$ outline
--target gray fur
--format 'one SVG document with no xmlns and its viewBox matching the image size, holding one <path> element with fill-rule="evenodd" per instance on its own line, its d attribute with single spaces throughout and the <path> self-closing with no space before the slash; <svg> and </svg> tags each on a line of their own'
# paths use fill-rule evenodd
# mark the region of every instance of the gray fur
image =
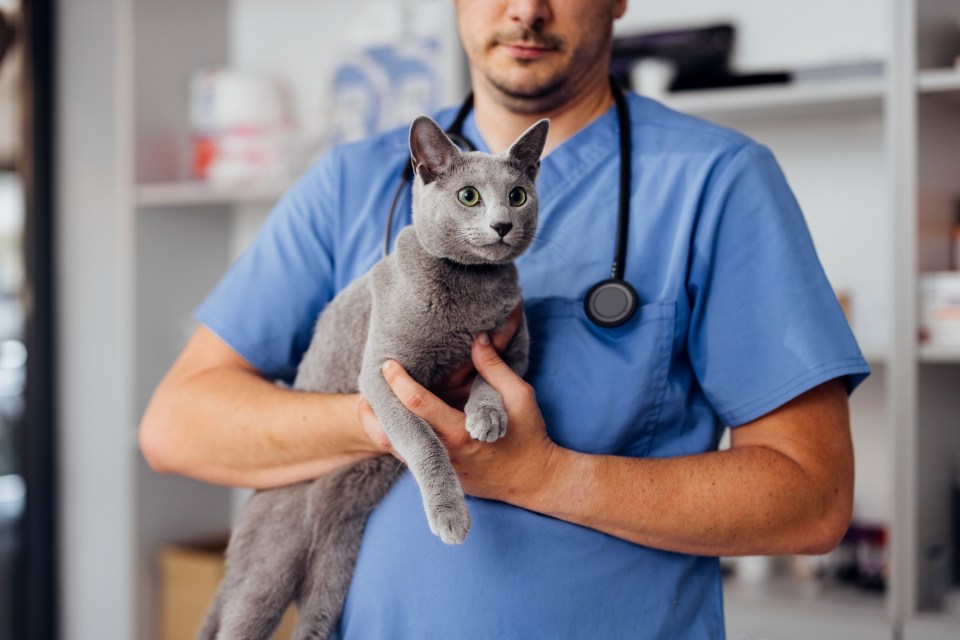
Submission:
<svg viewBox="0 0 960 640">
<path fill-rule="evenodd" d="M 415 177 L 413 188 L 413 224 L 398 235 L 394 252 L 341 292 L 319 316 L 310 345 L 298 369 L 293 388 L 306 392 L 347 393 L 361 390 L 379 418 L 395 450 L 403 457 L 419 486 L 430 530 L 448 544 L 463 543 L 471 524 L 462 489 L 445 448 L 430 426 L 407 410 L 394 395 L 379 369 L 386 359 L 396 359 L 419 383 L 432 388 L 469 359 L 474 335 L 500 326 L 521 298 L 513 260 L 529 247 L 536 229 L 538 202 L 534 184 L 549 123 L 540 120 L 505 153 L 494 156 L 477 152 L 460 153 L 434 121 L 421 116 L 411 126 L 410 145 Z M 381 456 L 313 481 L 255 493 L 238 517 L 227 551 L 226 573 L 197 638 L 204 640 L 258 640 L 270 636 L 286 606 L 295 599 L 298 606 L 297 640 L 327 638 L 338 620 L 348 590 L 367 516 L 390 488 L 404 467 L 391 456 Z M 501 396 L 478 375 L 465 407 L 467 430 L 474 439 L 491 443 L 505 434 L 507 419 Z M 527 368 L 528 332 L 524 321 L 502 356 L 521 376 Z M 461 203 L 456 195 L 465 186 L 477 188 L 481 200 L 471 208 Z M 521 206 L 511 206 L 508 193 L 518 185 L 528 196 Z"/>
</svg>

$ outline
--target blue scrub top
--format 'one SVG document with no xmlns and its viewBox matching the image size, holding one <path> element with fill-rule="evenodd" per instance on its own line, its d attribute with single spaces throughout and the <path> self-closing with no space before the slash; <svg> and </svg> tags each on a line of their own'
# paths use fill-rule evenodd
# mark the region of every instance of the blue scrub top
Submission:
<svg viewBox="0 0 960 640">
<path fill-rule="evenodd" d="M 651 100 L 630 94 L 633 153 L 630 225 L 625 277 L 638 291 L 642 305 L 628 324 L 612 329 L 592 325 L 582 309 L 586 291 L 610 274 L 616 226 L 619 167 L 618 126 L 614 107 L 544 157 L 537 185 L 540 201 L 539 239 L 518 262 L 531 336 L 531 364 L 527 378 L 534 386 L 551 437 L 562 446 L 584 452 L 641 457 L 678 456 L 716 450 L 723 427 L 751 422 L 821 382 L 843 376 L 850 391 L 870 373 L 817 258 L 799 207 L 770 151 L 743 135 L 670 110 Z M 636 545 L 596 531 L 497 502 L 468 498 L 473 525 L 464 545 L 447 546 L 429 532 L 416 483 L 406 473 L 370 517 L 337 637 L 346 639 L 721 638 L 724 632 L 718 559 L 671 553 Z M 291 381 L 316 317 L 333 296 L 378 261 L 389 205 L 408 157 L 406 128 L 333 150 L 311 168 L 276 206 L 258 237 L 196 312 L 196 317 L 267 376 Z M 471 116 L 463 132 L 481 151 L 487 148 Z M 392 237 L 409 221 L 410 198 L 404 196 Z M 444 125 L 453 119 L 449 110 L 437 118 Z"/>
</svg>

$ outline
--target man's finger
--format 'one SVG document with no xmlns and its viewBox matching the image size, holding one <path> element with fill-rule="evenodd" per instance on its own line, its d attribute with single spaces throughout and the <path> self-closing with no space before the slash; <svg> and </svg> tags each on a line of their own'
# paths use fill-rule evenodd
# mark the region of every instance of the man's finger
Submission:
<svg viewBox="0 0 960 640">
<path fill-rule="evenodd" d="M 481 333 L 473 343 L 472 352 L 472 360 L 479 374 L 500 393 L 506 403 L 510 403 L 521 399 L 519 394 L 527 390 L 530 386 L 506 364 L 492 345 L 487 334 Z"/>
<path fill-rule="evenodd" d="M 382 370 L 384 377 L 396 396 L 407 409 L 427 422 L 443 435 L 444 431 L 462 420 L 462 414 L 448 405 L 435 395 L 414 380 L 403 368 L 400 364 L 392 360 L 386 360 L 382 366 Z"/>
<path fill-rule="evenodd" d="M 364 429 L 371 441 L 380 450 L 398 457 L 378 418 L 370 405 L 364 397 L 358 404 L 358 417 Z"/>
</svg>

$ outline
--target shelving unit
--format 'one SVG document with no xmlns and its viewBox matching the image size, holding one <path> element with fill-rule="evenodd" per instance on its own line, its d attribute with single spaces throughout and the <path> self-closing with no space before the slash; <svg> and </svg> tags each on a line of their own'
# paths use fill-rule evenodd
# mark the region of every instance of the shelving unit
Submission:
<svg viewBox="0 0 960 640">
<path fill-rule="evenodd" d="M 905 16 L 913 38 L 905 52 L 915 75 L 913 103 L 909 105 L 911 145 L 906 151 L 915 161 L 903 204 L 913 227 L 906 230 L 912 243 L 913 263 L 904 265 L 913 277 L 903 299 L 916 300 L 918 273 L 949 269 L 950 228 L 960 220 L 960 156 L 956 151 L 960 142 L 960 71 L 954 65 L 960 50 L 960 7 L 949 0 L 916 0 L 907 4 L 913 11 Z M 925 640 L 960 637 L 960 619 L 938 612 L 933 587 L 938 569 L 930 559 L 938 546 L 947 549 L 960 532 L 950 532 L 950 489 L 960 461 L 960 350 L 931 345 L 915 347 L 909 403 L 912 421 L 905 426 L 908 461 L 904 517 L 909 527 L 905 540 L 906 590 L 902 606 L 905 616 L 903 640 Z"/>
<path fill-rule="evenodd" d="M 161 544 L 222 531 L 230 524 L 231 491 L 152 473 L 135 450 L 135 428 L 152 390 L 192 330 L 191 310 L 218 279 L 256 225 L 289 185 L 284 181 L 228 188 L 183 181 L 188 76 L 197 67 L 230 62 L 303 75 L 294 92 L 304 96 L 322 74 L 310 65 L 335 59 L 343 41 L 338 25 L 352 10 L 347 4 L 277 0 L 268 4 L 253 0 L 123 0 L 113 3 L 62 1 L 60 199 L 61 408 L 63 467 L 63 636 L 151 639 L 155 627 L 156 585 L 154 554 Z M 799 198 L 830 281 L 853 296 L 853 327 L 875 372 L 852 398 L 851 410 L 857 454 L 857 516 L 889 525 L 892 540 L 890 589 L 882 596 L 784 578 L 755 587 L 731 583 L 725 589 L 729 636 L 779 639 L 818 637 L 927 639 L 960 637 L 960 622 L 934 611 L 926 549 L 949 540 L 945 501 L 955 458 L 960 455 L 960 351 L 917 345 L 917 273 L 947 267 L 947 235 L 960 193 L 960 72 L 951 67 L 960 47 L 956 0 L 886 0 L 862 4 L 882 14 L 888 30 L 883 77 L 669 96 L 668 105 L 742 130 L 772 148 Z M 669 7 L 630 3 L 634 24 L 643 23 L 643 10 L 669 11 Z M 270 10 L 284 17 L 272 32 L 261 19 Z M 862 16 L 839 15 L 853 30 Z"/>
</svg>

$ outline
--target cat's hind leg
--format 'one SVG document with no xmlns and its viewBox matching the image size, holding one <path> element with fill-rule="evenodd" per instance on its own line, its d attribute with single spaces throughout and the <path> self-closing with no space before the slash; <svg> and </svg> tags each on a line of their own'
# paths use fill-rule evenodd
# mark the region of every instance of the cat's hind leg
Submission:
<svg viewBox="0 0 960 640">
<path fill-rule="evenodd" d="M 292 486 L 255 492 L 237 519 L 228 547 L 225 575 L 198 636 L 201 640 L 262 640 L 268 638 L 278 624 L 283 613 L 294 597 L 302 581 L 305 563 L 310 543 L 310 527 L 306 524 L 305 493 L 311 483 L 302 483 Z"/>
<path fill-rule="evenodd" d="M 296 640 L 327 640 L 340 616 L 353 574 L 366 522 L 370 513 L 383 498 L 403 471 L 403 464 L 391 456 L 380 457 L 363 461 L 316 484 L 311 490 L 309 499 L 316 508 L 311 510 L 314 514 L 312 543 L 298 600 L 298 622 L 292 638 Z"/>
<path fill-rule="evenodd" d="M 208 608 L 206 615 L 196 636 L 196 640 L 216 640 L 219 630 L 222 607 L 222 589 L 218 588 L 214 600 Z"/>
</svg>

